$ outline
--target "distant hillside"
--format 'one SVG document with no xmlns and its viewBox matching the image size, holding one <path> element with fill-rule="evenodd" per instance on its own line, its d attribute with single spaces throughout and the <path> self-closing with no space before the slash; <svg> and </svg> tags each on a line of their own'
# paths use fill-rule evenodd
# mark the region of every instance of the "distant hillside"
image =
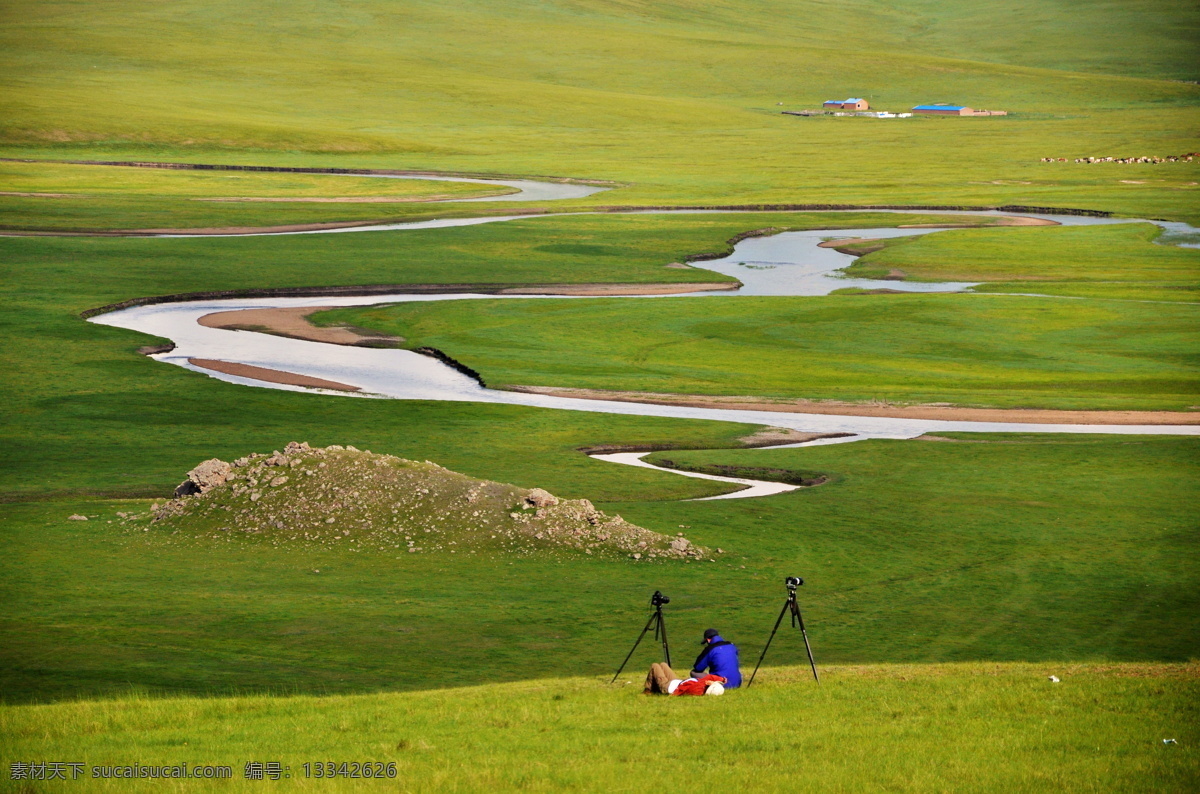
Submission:
<svg viewBox="0 0 1200 794">
<path fill-rule="evenodd" d="M 1139 188 L 1108 179 L 1080 181 L 1078 168 L 1037 165 L 1042 157 L 1168 155 L 1195 150 L 1200 87 L 1177 81 L 1200 78 L 1197 6 L 1156 0 L 1123 3 L 1020 0 L 1000 6 L 976 0 L 858 0 L 830 3 L 813 0 L 682 0 L 660 3 L 578 0 L 525 3 L 361 0 L 353 3 L 248 4 L 222 0 L 188 0 L 167 4 L 133 0 L 78 4 L 42 0 L 6 8 L 0 31 L 0 154 L 47 156 L 116 155 L 157 159 L 426 168 L 613 179 L 632 186 L 594 198 L 593 203 L 827 201 L 931 203 L 976 202 L 1112 208 L 1160 216 L 1191 199 L 1196 166 L 1163 168 L 1153 174 L 1172 182 Z M 948 102 L 1011 112 L 995 119 L 803 120 L 779 112 L 848 96 L 864 96 L 876 107 L 901 111 L 921 102 Z"/>
</svg>

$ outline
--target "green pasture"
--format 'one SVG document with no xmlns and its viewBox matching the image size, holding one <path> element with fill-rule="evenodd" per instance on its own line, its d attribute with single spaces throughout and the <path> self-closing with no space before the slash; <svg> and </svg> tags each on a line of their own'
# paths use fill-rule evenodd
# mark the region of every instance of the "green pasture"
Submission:
<svg viewBox="0 0 1200 794">
<path fill-rule="evenodd" d="M 1154 243 L 1160 230 L 1146 223 L 1105 226 L 967 229 L 871 243 L 885 248 L 857 259 L 846 274 L 867 279 L 888 276 L 937 281 L 984 281 L 977 292 L 1047 293 L 1052 296 L 932 294 L 888 295 L 839 294 L 826 297 L 709 297 L 516 301 L 498 300 L 400 304 L 331 310 L 312 317 L 317 324 L 346 323 L 404 337 L 409 347 L 436 346 L 480 372 L 490 386 L 532 385 L 692 394 L 900 402 L 950 402 L 969 406 L 1189 410 L 1199 398 L 1195 356 L 1200 317 L 1190 297 L 1199 283 L 1200 251 Z M 580 243 L 535 246 L 535 251 L 569 250 L 590 260 L 623 255 L 611 243 L 637 232 L 659 245 L 695 221 L 662 216 L 613 219 L 547 219 L 503 225 L 514 234 L 544 228 L 570 229 Z M 497 229 L 506 246 L 525 262 L 532 255 Z M 1061 300 L 1069 296 L 1122 300 Z"/>
<path fill-rule="evenodd" d="M 230 171 L 198 171 L 52 163 L 0 162 L 0 180 L 7 190 L 32 193 L 79 194 L 89 198 L 182 198 L 203 199 L 248 197 L 285 199 L 349 197 L 421 198 L 442 196 L 465 197 L 517 192 L 515 188 L 456 182 L 331 174 Z"/>
<path fill-rule="evenodd" d="M 310 547 L 275 548 L 241 536 L 210 539 L 120 520 L 117 511 L 144 510 L 147 501 L 45 495 L 55 500 L 9 503 L 0 522 L 0 589 L 7 610 L 1 619 L 0 690 L 10 702 L 120 693 L 132 683 L 158 693 L 269 692 L 321 693 L 408 690 L 548 676 L 597 675 L 616 667 L 648 615 L 648 595 L 659 587 L 671 597 L 669 626 L 683 666 L 705 628 L 716 625 L 750 657 L 757 654 L 784 598 L 783 575 L 806 577 L 801 595 L 817 657 L 827 663 L 974 661 L 1188 661 L 1198 654 L 1196 542 L 1197 440 L 1167 437 L 1037 436 L 960 436 L 959 442 L 879 441 L 786 450 L 730 450 L 656 453 L 680 466 L 731 465 L 825 473 L 829 483 L 770 498 L 692 503 L 675 499 L 718 491 L 721 486 L 589 459 L 561 442 L 631 440 L 693 428 L 686 445 L 714 444 L 721 426 L 640 420 L 618 424 L 579 414 L 508 408 L 505 423 L 484 407 L 387 403 L 370 430 L 314 413 L 326 433 L 372 449 L 418 459 L 567 496 L 590 495 L 604 511 L 666 535 L 678 532 L 718 552 L 711 561 L 677 562 L 374 552 Z M 175 427 L 176 442 L 164 455 L 151 408 L 139 405 L 146 433 L 125 447 L 162 465 L 193 448 L 192 459 L 159 476 L 163 496 L 201 458 L 271 449 L 249 441 L 231 452 L 232 427 Z M 252 389 L 216 383 L 196 396 L 228 407 L 244 438 L 262 437 L 245 426 L 256 415 L 235 398 Z M 63 479 L 88 482 L 87 470 L 118 472 L 110 454 L 56 460 Z M 773 663 L 801 660 L 804 647 L 790 630 L 776 640 Z M 637 670 L 656 657 L 652 642 L 633 658 Z M 174 414 L 188 407 L 163 400 Z"/>
<path fill-rule="evenodd" d="M 114 699 L 0 708 L 0 728 L 8 738 L 6 759 L 66 758 L 85 763 L 80 781 L 38 783 L 38 790 L 158 791 L 163 782 L 91 780 L 91 766 L 117 763 L 231 765 L 230 781 L 190 780 L 176 785 L 198 791 L 256 791 L 281 784 L 244 779 L 246 762 L 277 762 L 293 788 L 305 785 L 331 790 L 477 791 L 481 790 L 584 791 L 679 790 L 696 782 L 748 791 L 952 790 L 997 791 L 1191 790 L 1197 784 L 1197 688 L 1195 665 L 972 664 L 968 665 L 825 667 L 820 688 L 798 667 L 772 668 L 753 687 L 718 698 L 647 698 L 640 695 L 639 669 L 622 678 L 631 684 L 610 687 L 597 676 L 387 695 L 312 697 L 151 698 L 135 694 Z M 315 763 L 344 761 L 394 763 L 395 780 L 305 779 L 317 773 Z"/>
<path fill-rule="evenodd" d="M 413 168 L 609 179 L 628 185 L 576 205 L 787 202 L 1025 204 L 1110 210 L 1134 217 L 1196 218 L 1199 162 L 1132 166 L 1040 163 L 1042 157 L 1177 155 L 1196 151 L 1197 85 L 1197 12 L 1176 3 L 1018 2 L 1002 12 L 974 0 L 841 3 L 686 2 L 633 6 L 586 0 L 513 6 L 480 0 L 450 5 L 425 1 L 294 7 L 194 0 L 170 5 L 124 0 L 97 7 L 42 0 L 3 13 L 0 90 L 6 101 L 0 148 L 5 155 L 48 159 L 100 157 L 285 165 Z M 780 113 L 851 95 L 867 97 L 876 108 L 901 111 L 923 102 L 958 102 L 1012 113 L 996 118 L 801 118 Z"/>
</svg>

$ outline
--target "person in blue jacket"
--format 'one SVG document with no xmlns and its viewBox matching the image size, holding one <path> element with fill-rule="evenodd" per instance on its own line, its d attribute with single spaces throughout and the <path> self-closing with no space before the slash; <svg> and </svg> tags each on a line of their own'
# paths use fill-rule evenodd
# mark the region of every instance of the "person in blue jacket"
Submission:
<svg viewBox="0 0 1200 794">
<path fill-rule="evenodd" d="M 703 675 L 706 669 L 712 674 L 726 678 L 728 683 L 724 685 L 726 689 L 741 687 L 742 677 L 739 667 L 738 650 L 734 644 L 723 639 L 715 629 L 710 628 L 704 632 L 703 649 L 693 665 L 691 676 L 696 677 Z"/>
</svg>

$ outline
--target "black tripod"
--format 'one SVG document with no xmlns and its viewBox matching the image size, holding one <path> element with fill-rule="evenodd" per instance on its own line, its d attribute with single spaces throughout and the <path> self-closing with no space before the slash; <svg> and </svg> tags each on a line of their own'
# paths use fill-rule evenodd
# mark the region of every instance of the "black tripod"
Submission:
<svg viewBox="0 0 1200 794">
<path fill-rule="evenodd" d="M 651 604 L 655 609 L 629 653 L 616 672 L 610 683 L 614 683 L 626 665 L 643 638 L 653 625 L 655 639 L 659 640 L 661 634 L 661 641 L 666 664 L 671 665 L 664 614 L 663 616 L 662 605 L 669 603 L 670 599 L 656 590 L 651 599 Z"/>
<path fill-rule="evenodd" d="M 748 684 L 747 688 L 752 684 L 760 666 L 780 625 L 785 614 L 791 612 L 791 621 L 793 628 L 798 627 L 801 631 L 814 677 L 819 685 L 819 677 L 807 635 L 803 618 L 797 602 L 796 591 L 797 587 L 804 584 L 803 579 L 796 577 L 788 577 L 784 580 L 788 590 L 788 597 L 764 648 Z"/>
</svg>

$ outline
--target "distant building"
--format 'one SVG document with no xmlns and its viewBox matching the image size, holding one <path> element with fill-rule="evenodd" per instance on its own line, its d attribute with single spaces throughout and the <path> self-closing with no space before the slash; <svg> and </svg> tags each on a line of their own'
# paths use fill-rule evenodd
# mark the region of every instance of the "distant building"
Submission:
<svg viewBox="0 0 1200 794">
<path fill-rule="evenodd" d="M 823 103 L 823 108 L 827 110 L 841 110 L 864 111 L 869 109 L 869 104 L 866 99 L 858 98 L 850 98 L 845 100 L 831 100 Z"/>
<path fill-rule="evenodd" d="M 973 110 L 969 107 L 937 103 L 939 104 L 929 104 L 919 105 L 912 108 L 913 114 L 926 115 L 939 115 L 968 116 L 973 114 Z"/>
<path fill-rule="evenodd" d="M 912 110 L 913 114 L 924 115 L 957 116 L 1002 116 L 1007 115 L 1007 111 L 975 110 L 969 107 L 938 103 L 936 104 L 928 104 L 915 106 Z"/>
</svg>

